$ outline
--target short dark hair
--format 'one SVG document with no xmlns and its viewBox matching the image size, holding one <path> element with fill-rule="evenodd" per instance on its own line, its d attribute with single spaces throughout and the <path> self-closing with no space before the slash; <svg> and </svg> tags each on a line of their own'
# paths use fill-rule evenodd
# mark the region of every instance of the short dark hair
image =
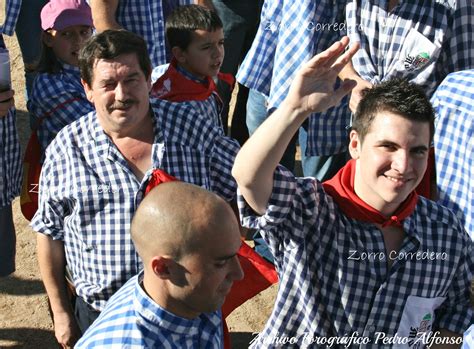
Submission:
<svg viewBox="0 0 474 349">
<path fill-rule="evenodd" d="M 80 52 L 79 57 L 79 65 L 81 73 L 81 77 L 90 87 L 92 83 L 93 71 L 97 59 L 112 59 L 124 54 L 128 54 L 132 53 L 136 54 L 141 69 L 146 77 L 150 76 L 152 68 L 145 40 L 137 34 L 124 30 L 107 30 L 92 37 L 85 45 Z"/>
<path fill-rule="evenodd" d="M 173 11 L 166 19 L 166 36 L 170 48 L 178 47 L 185 51 L 192 40 L 192 35 L 195 30 L 204 30 L 211 32 L 223 27 L 222 22 L 216 12 L 202 6 L 196 5 L 187 5 L 183 6 L 180 6 Z"/>
<path fill-rule="evenodd" d="M 409 82 L 405 79 L 398 78 L 394 78 L 381 83 L 370 89 L 365 89 L 363 97 L 359 103 L 353 120 L 352 129 L 358 132 L 359 138 L 362 142 L 365 136 L 369 131 L 371 125 L 377 113 L 384 111 L 392 112 L 412 121 L 429 123 L 430 131 L 430 142 L 434 132 L 434 110 L 427 96 L 421 87 Z"/>
</svg>

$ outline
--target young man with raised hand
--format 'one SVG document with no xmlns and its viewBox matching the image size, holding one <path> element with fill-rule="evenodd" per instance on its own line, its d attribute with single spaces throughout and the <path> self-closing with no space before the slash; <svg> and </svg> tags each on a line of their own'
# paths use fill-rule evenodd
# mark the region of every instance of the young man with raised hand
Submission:
<svg viewBox="0 0 474 349">
<path fill-rule="evenodd" d="M 242 148 L 236 158 L 233 171 L 242 195 L 239 202 L 241 217 L 245 226 L 260 228 L 274 256 L 280 279 L 280 286 L 274 310 L 264 330 L 254 341 L 254 347 L 277 347 L 282 339 L 297 341 L 299 346 L 322 347 L 331 343 L 335 347 L 344 347 L 350 339 L 353 346 L 378 348 L 393 345 L 405 348 L 432 343 L 461 343 L 461 335 L 474 320 L 474 314 L 469 304 L 469 290 L 474 264 L 472 243 L 454 214 L 437 204 L 418 196 L 414 190 L 425 172 L 429 147 L 433 132 L 433 109 L 421 89 L 402 80 L 391 81 L 369 90 L 359 105 L 350 135 L 349 148 L 352 159 L 333 179 L 322 184 L 313 178 L 296 178 L 278 163 L 290 139 L 310 113 L 323 111 L 335 104 L 355 85 L 347 80 L 339 89 L 334 90 L 336 76 L 358 49 L 354 46 L 341 55 L 348 44 L 348 39 L 344 38 L 307 63 L 295 77 L 285 102 L 257 131 Z"/>
</svg>

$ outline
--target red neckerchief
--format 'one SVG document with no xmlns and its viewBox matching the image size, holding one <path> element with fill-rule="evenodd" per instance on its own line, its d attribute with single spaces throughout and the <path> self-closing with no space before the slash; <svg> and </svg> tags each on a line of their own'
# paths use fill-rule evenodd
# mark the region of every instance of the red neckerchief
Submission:
<svg viewBox="0 0 474 349">
<path fill-rule="evenodd" d="M 155 97 L 173 102 L 181 102 L 194 100 L 197 101 L 205 101 L 216 89 L 216 85 L 214 81 L 211 77 L 207 77 L 204 83 L 194 81 L 186 77 L 177 70 L 177 61 L 173 58 L 167 70 L 153 85 L 151 94 Z M 235 80 L 231 74 L 218 73 L 217 78 L 229 84 L 233 88 Z"/>
<path fill-rule="evenodd" d="M 323 183 L 324 190 L 331 196 L 345 215 L 351 218 L 359 220 L 382 225 L 382 227 L 393 226 L 401 227 L 404 219 L 413 213 L 418 200 L 418 196 L 414 190 L 390 217 L 385 216 L 358 197 L 354 190 L 354 182 L 356 161 L 352 159 L 331 179 Z"/>
<path fill-rule="evenodd" d="M 164 171 L 159 169 L 155 169 L 152 173 L 148 181 L 148 183 L 146 187 L 144 192 L 144 196 L 145 196 L 155 187 L 162 183 L 167 182 L 175 181 L 179 181 L 178 179 L 173 176 L 170 175 Z"/>
</svg>

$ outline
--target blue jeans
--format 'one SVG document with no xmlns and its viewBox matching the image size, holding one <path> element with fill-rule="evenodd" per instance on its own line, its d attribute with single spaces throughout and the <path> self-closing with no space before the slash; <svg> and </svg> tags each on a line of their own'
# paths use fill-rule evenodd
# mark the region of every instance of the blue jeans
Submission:
<svg viewBox="0 0 474 349">
<path fill-rule="evenodd" d="M 223 23 L 225 56 L 220 71 L 235 76 L 239 65 L 242 61 L 251 46 L 258 27 L 260 8 L 258 1 L 252 0 L 211 0 L 216 11 Z M 238 140 L 240 144 L 244 143 L 248 137 L 248 132 L 245 123 L 245 106 L 247 102 L 248 89 L 240 84 L 233 115 L 231 129 L 229 133 L 234 138 Z M 217 86 L 219 94 L 223 102 L 223 109 L 221 116 L 224 128 L 227 132 L 229 108 L 232 92 L 231 88 L 225 83 L 218 81 Z"/>
<path fill-rule="evenodd" d="M 75 297 L 74 312 L 75 316 L 79 327 L 82 333 L 85 333 L 92 323 L 97 319 L 100 314 L 100 312 L 94 309 L 88 304 L 79 296 Z"/>
<path fill-rule="evenodd" d="M 247 111 L 246 120 L 248 131 L 251 136 L 259 126 L 264 122 L 268 115 L 266 105 L 266 100 L 264 95 L 254 89 L 250 89 L 247 104 Z M 284 166 L 288 169 L 293 172 L 295 164 L 296 144 L 296 137 L 293 137 L 288 146 L 280 162 Z"/>
<path fill-rule="evenodd" d="M 12 208 L 11 204 L 0 208 L 0 277 L 4 277 L 9 275 L 15 271 L 16 238 L 15 231 L 12 214 Z"/>
<path fill-rule="evenodd" d="M 37 74 L 34 69 L 40 58 L 42 48 L 41 37 L 42 32 L 40 14 L 42 7 L 49 1 L 45 0 L 22 0 L 21 8 L 15 30 L 22 55 L 25 71 L 25 78 L 26 86 L 25 95 L 27 101 L 31 93 L 34 80 Z M 30 114 L 30 127 L 33 128 L 36 123 L 36 118 Z"/>
<path fill-rule="evenodd" d="M 349 159 L 349 155 L 348 151 L 328 156 L 306 156 L 307 142 L 307 130 L 302 126 L 299 131 L 299 140 L 301 151 L 301 155 L 303 171 L 304 176 L 317 178 L 321 182 L 325 181 L 333 177 L 346 163 Z"/>
</svg>

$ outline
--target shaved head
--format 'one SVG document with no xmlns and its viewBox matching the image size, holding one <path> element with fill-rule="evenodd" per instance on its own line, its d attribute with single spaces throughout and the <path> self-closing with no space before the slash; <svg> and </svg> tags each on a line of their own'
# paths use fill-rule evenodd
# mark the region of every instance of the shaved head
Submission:
<svg viewBox="0 0 474 349">
<path fill-rule="evenodd" d="M 149 192 L 139 206 L 132 221 L 131 230 L 132 239 L 139 254 L 146 266 L 149 259 L 157 255 L 164 255 L 178 260 L 184 255 L 198 251 L 204 244 L 212 243 L 214 239 L 219 236 L 215 233 L 225 226 L 230 226 L 238 230 L 237 220 L 230 206 L 221 198 L 217 195 L 192 184 L 177 181 L 173 182 L 162 183 Z"/>
</svg>

